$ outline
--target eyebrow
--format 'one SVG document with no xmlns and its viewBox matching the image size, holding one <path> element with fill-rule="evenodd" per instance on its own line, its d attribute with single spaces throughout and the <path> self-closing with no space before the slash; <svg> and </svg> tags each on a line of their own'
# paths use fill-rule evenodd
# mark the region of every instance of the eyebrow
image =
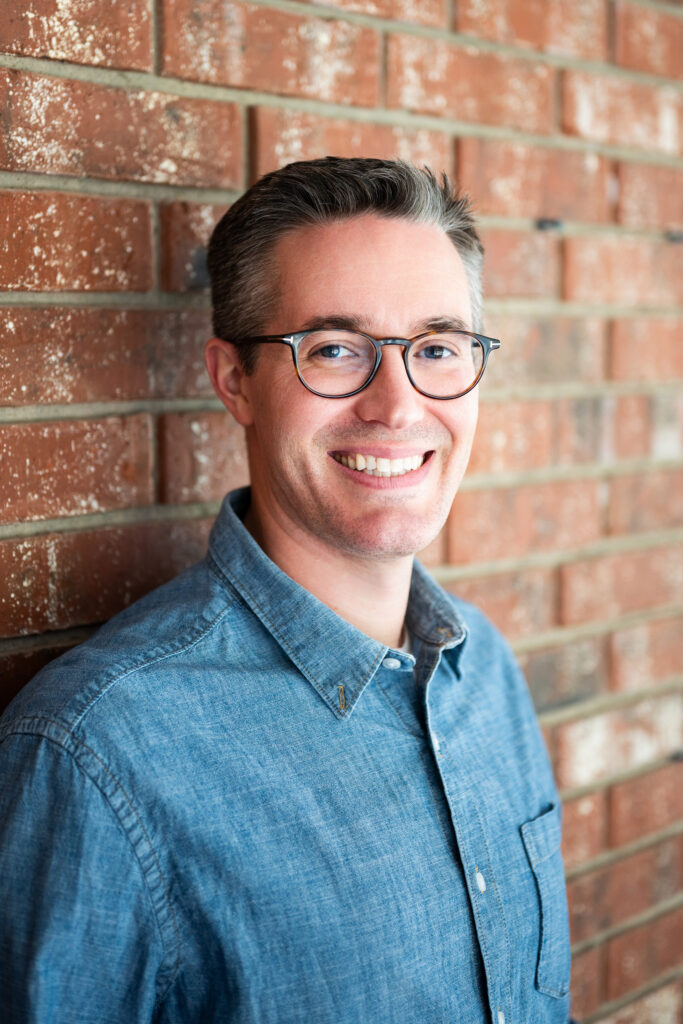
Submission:
<svg viewBox="0 0 683 1024">
<path fill-rule="evenodd" d="M 301 330 L 339 329 L 362 332 L 372 334 L 369 320 L 362 316 L 352 316 L 340 314 L 329 314 L 324 316 L 313 317 L 306 321 Z M 461 317 L 452 315 L 439 315 L 441 316 L 430 317 L 418 322 L 414 326 L 413 336 L 430 331 L 462 331 L 469 332 L 470 328 Z"/>
</svg>

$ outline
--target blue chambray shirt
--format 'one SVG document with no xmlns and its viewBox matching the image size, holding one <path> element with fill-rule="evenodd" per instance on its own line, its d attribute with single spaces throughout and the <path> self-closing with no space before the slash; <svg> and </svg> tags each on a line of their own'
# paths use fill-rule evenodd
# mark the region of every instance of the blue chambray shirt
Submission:
<svg viewBox="0 0 683 1024">
<path fill-rule="evenodd" d="M 0 995 L 4 1022 L 76 1024 L 309 1022 L 563 1024 L 568 1020 L 569 946 L 557 792 L 526 687 L 504 640 L 477 609 L 446 595 L 416 563 L 407 611 L 414 656 L 388 649 L 351 626 L 275 567 L 239 521 L 250 500 L 246 490 L 229 494 L 213 529 L 208 558 L 119 615 L 82 646 L 51 664 L 15 700 L 0 723 Z"/>
</svg>

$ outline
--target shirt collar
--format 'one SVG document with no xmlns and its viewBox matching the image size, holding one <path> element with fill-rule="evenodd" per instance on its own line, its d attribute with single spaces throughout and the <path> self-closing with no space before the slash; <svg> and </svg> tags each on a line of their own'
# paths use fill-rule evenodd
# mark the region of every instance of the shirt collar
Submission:
<svg viewBox="0 0 683 1024">
<path fill-rule="evenodd" d="M 227 579 L 305 677 L 311 683 L 338 718 L 348 717 L 368 682 L 372 679 L 388 651 L 387 647 L 356 629 L 279 569 L 254 540 L 242 523 L 250 502 L 250 489 L 246 487 L 230 492 L 224 500 L 210 536 L 209 555 L 220 575 Z M 410 633 L 422 643 L 448 650 L 461 644 L 466 636 L 466 629 L 447 596 L 416 561 L 412 577 L 406 622 Z"/>
</svg>

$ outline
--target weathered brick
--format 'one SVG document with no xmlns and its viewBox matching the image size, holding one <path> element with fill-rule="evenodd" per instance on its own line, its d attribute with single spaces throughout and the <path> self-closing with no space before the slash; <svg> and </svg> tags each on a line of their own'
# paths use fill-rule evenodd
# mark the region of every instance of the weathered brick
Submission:
<svg viewBox="0 0 683 1024">
<path fill-rule="evenodd" d="M 552 466 L 568 466 L 596 460 L 600 456 L 603 424 L 603 401 L 597 398 L 550 401 L 519 401 L 483 402 L 480 407 L 479 422 L 469 466 L 469 474 L 513 472 Z"/>
<path fill-rule="evenodd" d="M 560 280 L 560 242 L 544 232 L 520 232 L 501 229 L 487 229 L 480 233 L 486 252 L 483 274 L 483 289 L 486 296 L 548 298 L 558 295 Z"/>
<path fill-rule="evenodd" d="M 210 285 L 206 260 L 206 249 L 212 230 L 226 210 L 226 206 L 220 206 L 179 201 L 162 204 L 160 208 L 161 252 L 161 288 L 174 292 L 187 292 L 207 289 Z"/>
<path fill-rule="evenodd" d="M 174 413 L 161 417 L 159 427 L 161 501 L 170 504 L 219 500 L 230 490 L 247 484 L 249 480 L 244 433 L 229 414 L 222 412 Z"/>
<path fill-rule="evenodd" d="M 565 0 L 479 0 L 458 0 L 456 24 L 459 31 L 505 43 L 595 60 L 605 60 L 607 55 L 607 12 L 605 0 L 585 0 L 570 2 Z"/>
<path fill-rule="evenodd" d="M 4 70 L 0 72 L 0 166 L 10 170 L 217 187 L 240 186 L 243 173 L 241 115 L 237 105 L 176 97 L 157 92 L 128 91 L 92 84 Z"/>
<path fill-rule="evenodd" d="M 609 485 L 608 522 L 609 532 L 614 534 L 673 527 L 683 525 L 683 470 L 656 470 L 612 478 Z"/>
<path fill-rule="evenodd" d="M 561 787 L 581 786 L 614 776 L 623 771 L 634 769 L 673 754 L 683 741 L 683 703 L 679 694 L 643 701 L 633 706 L 607 712 L 559 726 L 555 732 L 556 756 L 556 779 Z"/>
<path fill-rule="evenodd" d="M 4 566 L 0 577 L 0 636 L 11 636 L 63 629 L 104 621 L 155 587 L 172 577 L 204 555 L 211 522 L 207 520 L 177 522 L 145 523 L 116 528 L 46 535 L 17 540 L 0 541 L 0 563 Z"/>
<path fill-rule="evenodd" d="M 680 783 L 681 768 L 678 762 L 611 787 L 609 809 L 609 842 L 611 846 L 618 847 L 668 827 L 683 818 L 683 787 Z"/>
<path fill-rule="evenodd" d="M 655 607 L 679 600 L 683 581 L 683 553 L 674 547 L 621 553 L 564 565 L 560 570 L 560 614 L 562 623 L 571 624 L 604 619 L 631 612 Z"/>
<path fill-rule="evenodd" d="M 17 424 L 9 424 L 0 428 L 0 461 L 4 469 L 0 479 L 0 522 L 32 520 L 148 505 L 154 501 L 153 478 L 152 424 L 149 415 L 137 415 L 96 420 Z"/>
<path fill-rule="evenodd" d="M 259 107 L 250 112 L 253 141 L 251 154 L 253 180 L 268 172 L 295 160 L 312 159 L 332 154 L 344 157 L 364 156 L 389 159 L 399 158 L 420 166 L 427 165 L 437 173 L 442 170 L 451 175 L 453 171 L 453 144 L 446 134 L 419 129 L 413 130 L 397 126 L 361 123 L 338 119 L 325 118 L 294 110 Z"/>
<path fill-rule="evenodd" d="M 531 319 L 521 316 L 487 313 L 485 317 L 484 332 L 501 340 L 501 350 L 491 355 L 481 389 L 562 381 L 591 383 L 600 380 L 605 376 L 606 348 L 605 322 L 597 318 L 571 318 L 567 317 Z"/>
<path fill-rule="evenodd" d="M 620 380 L 628 379 L 641 381 L 668 380 L 679 377 L 683 379 L 683 322 L 677 318 L 644 318 L 638 317 L 614 321 L 611 343 L 611 377 Z"/>
<path fill-rule="evenodd" d="M 610 638 L 611 688 L 616 691 L 631 691 L 645 689 L 676 675 L 683 675 L 683 647 L 680 642 L 683 631 L 683 619 L 679 618 L 646 623 L 612 634 Z"/>
<path fill-rule="evenodd" d="M 601 535 L 601 525 L 598 486 L 594 480 L 555 482 L 484 491 L 464 491 L 457 496 L 449 521 L 449 562 L 457 564 L 519 556 L 543 550 L 560 550 L 596 540 Z"/>
<path fill-rule="evenodd" d="M 628 459 L 642 457 L 651 453 L 653 440 L 652 399 L 646 395 L 626 395 L 607 403 L 610 414 L 607 419 L 606 428 L 606 449 L 618 458 Z"/>
<path fill-rule="evenodd" d="M 0 288 L 11 290 L 46 290 L 144 291 L 152 286 L 151 234 L 149 208 L 146 202 L 123 199 L 107 199 L 46 192 L 29 193 L 0 191 L 0 218 L 5 224 L 6 251 L 0 266 Z"/>
<path fill-rule="evenodd" d="M 594 793 L 566 801 L 563 806 L 562 852 L 566 871 L 587 862 L 602 853 L 606 846 L 607 828 L 607 799 L 605 790 L 599 790 Z"/>
<path fill-rule="evenodd" d="M 161 311 L 61 308 L 6 308 L 0 310 L 4 330 L 0 355 L 0 405 L 14 405 L 206 396 L 214 394 L 203 360 L 203 346 L 211 331 L 209 313 L 203 310 Z"/>
<path fill-rule="evenodd" d="M 626 857 L 598 870 L 579 876 L 568 884 L 571 936 L 574 943 L 582 942 L 602 931 L 617 925 L 676 895 L 683 885 L 683 837 L 679 836 Z"/>
<path fill-rule="evenodd" d="M 616 999 L 644 985 L 648 980 L 661 974 L 668 969 L 680 966 L 680 937 L 683 932 L 683 907 L 662 916 L 638 928 L 634 928 L 611 940 L 607 947 L 607 999 Z M 674 1017 L 661 1017 L 660 1020 L 674 1020 Z"/>
<path fill-rule="evenodd" d="M 572 958 L 571 973 L 571 1005 L 572 1017 L 582 1019 L 598 1009 L 602 1001 L 602 979 L 604 974 L 603 963 L 603 949 L 598 947 Z"/>
<path fill-rule="evenodd" d="M 676 245 L 643 238 L 604 237 L 600 238 L 577 236 L 565 239 L 565 268 L 564 297 L 571 300 L 599 303 L 613 303 L 629 307 L 649 305 L 678 306 L 683 300 L 683 276 L 680 272 L 680 251 Z"/>
<path fill-rule="evenodd" d="M 615 59 L 617 64 L 636 70 L 672 78 L 683 77 L 681 58 L 683 51 L 683 19 L 656 9 L 649 9 L 641 4 L 618 0 L 615 4 Z"/>
<path fill-rule="evenodd" d="M 565 71 L 563 78 L 563 127 L 566 132 L 598 142 L 626 145 L 644 149 L 676 154 L 680 146 L 682 130 L 683 102 L 679 93 L 669 86 L 658 87 L 634 81 L 627 81 L 616 75 L 605 75 L 576 71 Z"/>
<path fill-rule="evenodd" d="M 610 206 L 608 200 L 609 165 L 605 158 L 593 153 L 570 152 L 512 142 L 472 137 L 459 139 L 457 145 L 457 170 L 459 185 L 474 198 L 478 212 L 484 214 L 537 218 L 542 217 L 597 222 L 610 220 Z"/>
<path fill-rule="evenodd" d="M 683 1018 L 683 989 L 679 982 L 674 982 L 624 1006 L 621 1010 L 600 1019 L 602 1024 L 673 1024 Z"/>
<path fill-rule="evenodd" d="M 325 6 L 337 8 L 342 10 L 366 14 L 383 18 L 439 27 L 449 28 L 448 3 L 444 0 L 377 0 L 325 0 Z M 308 3 L 316 0 L 304 0 Z"/>
<path fill-rule="evenodd" d="M 680 229 L 683 224 L 683 172 L 675 168 L 663 166 L 658 167 L 645 164 L 620 162 L 618 169 L 618 190 L 617 217 L 620 223 L 630 226 L 652 228 Z"/>
<path fill-rule="evenodd" d="M 448 117 L 464 121 L 508 126 L 531 132 L 548 133 L 553 130 L 554 92 L 554 71 L 550 67 L 455 45 L 445 41 L 402 34 L 389 36 L 387 62 L 387 106 Z"/>
<path fill-rule="evenodd" d="M 77 3 L 64 3 L 59 0 L 24 0 L 5 4 L 0 22 L 0 49 L 8 52 L 84 64 L 146 70 L 153 70 L 151 13 L 148 0 L 81 0 Z"/>
<path fill-rule="evenodd" d="M 165 74 L 215 83 L 362 106 L 375 106 L 379 97 L 380 41 L 377 31 L 347 22 L 298 15 L 241 2 L 224 3 L 220 0 L 207 0 L 199 6 L 192 0 L 163 0 L 163 70 Z"/>
<path fill-rule="evenodd" d="M 535 635 L 555 625 L 556 589 L 556 575 L 550 570 L 531 569 L 512 573 L 505 573 L 483 578 L 462 579 L 451 583 L 446 581 L 442 584 L 450 592 L 480 607 L 507 637 L 514 639 Z"/>
<path fill-rule="evenodd" d="M 608 689 L 608 677 L 605 645 L 601 640 L 591 638 L 574 642 L 562 647 L 528 653 L 520 657 L 520 664 L 526 676 L 536 709 L 539 712 L 598 695 Z"/>
</svg>

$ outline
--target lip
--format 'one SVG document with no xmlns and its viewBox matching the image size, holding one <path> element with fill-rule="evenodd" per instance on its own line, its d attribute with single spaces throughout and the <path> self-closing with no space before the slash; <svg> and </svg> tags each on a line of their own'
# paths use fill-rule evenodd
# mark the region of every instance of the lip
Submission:
<svg viewBox="0 0 683 1024">
<path fill-rule="evenodd" d="M 400 476 L 386 478 L 373 476 L 349 468 L 338 462 L 330 455 L 330 460 L 337 469 L 358 485 L 373 489 L 386 490 L 403 489 L 413 487 L 423 482 L 429 473 L 434 452 L 422 450 L 403 451 L 400 455 L 394 450 L 392 454 L 379 456 L 386 458 L 399 458 L 417 454 L 426 455 L 426 459 L 420 468 Z M 377 454 L 390 449 L 373 448 L 373 449 L 361 447 L 347 450 L 334 450 L 338 454 Z"/>
</svg>

